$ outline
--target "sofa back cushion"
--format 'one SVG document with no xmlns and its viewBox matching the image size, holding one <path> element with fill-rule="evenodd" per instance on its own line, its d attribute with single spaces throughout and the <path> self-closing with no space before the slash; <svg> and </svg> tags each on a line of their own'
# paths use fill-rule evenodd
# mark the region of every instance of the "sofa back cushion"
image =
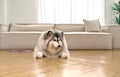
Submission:
<svg viewBox="0 0 120 77">
<path fill-rule="evenodd" d="M 9 26 L 7 25 L 0 24 L 0 32 L 8 32 L 9 30 Z"/>
<path fill-rule="evenodd" d="M 21 31 L 25 32 L 30 31 L 37 31 L 41 32 L 51 29 L 53 29 L 54 26 L 51 24 L 35 24 L 37 25 L 31 24 L 32 25 L 28 24 L 11 24 L 10 27 L 10 31 L 13 31 L 11 32 L 16 31 Z"/>
<path fill-rule="evenodd" d="M 84 24 L 57 24 L 55 25 L 56 27 L 55 28 L 60 30 L 64 32 L 81 32 L 85 31 L 85 27 Z"/>
</svg>

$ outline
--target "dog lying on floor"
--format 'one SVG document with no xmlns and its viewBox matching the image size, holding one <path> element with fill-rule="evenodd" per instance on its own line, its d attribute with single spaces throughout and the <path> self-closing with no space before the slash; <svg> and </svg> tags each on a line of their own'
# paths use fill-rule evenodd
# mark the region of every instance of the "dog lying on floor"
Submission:
<svg viewBox="0 0 120 77">
<path fill-rule="evenodd" d="M 65 39 L 64 34 L 62 31 L 55 29 L 51 30 L 45 32 L 41 34 L 38 40 L 38 42 L 36 46 L 35 47 L 33 54 L 34 57 L 38 59 L 44 57 L 57 57 L 66 58 L 66 59 L 70 57 L 70 54 L 68 50 L 67 44 Z"/>
</svg>

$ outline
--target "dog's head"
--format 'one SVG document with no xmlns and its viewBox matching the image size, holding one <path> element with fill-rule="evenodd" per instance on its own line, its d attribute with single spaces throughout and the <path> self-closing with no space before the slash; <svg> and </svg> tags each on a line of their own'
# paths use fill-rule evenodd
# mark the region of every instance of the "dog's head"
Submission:
<svg viewBox="0 0 120 77">
<path fill-rule="evenodd" d="M 47 51 L 48 51 L 53 54 L 55 54 L 62 50 L 63 46 L 63 32 L 58 30 L 50 30 L 48 31 L 47 31 L 44 38 Z"/>
</svg>

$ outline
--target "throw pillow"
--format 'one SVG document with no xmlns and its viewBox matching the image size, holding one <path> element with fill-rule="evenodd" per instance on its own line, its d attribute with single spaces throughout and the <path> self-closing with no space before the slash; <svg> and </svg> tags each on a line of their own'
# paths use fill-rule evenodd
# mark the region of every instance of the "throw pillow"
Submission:
<svg viewBox="0 0 120 77">
<path fill-rule="evenodd" d="M 100 28 L 100 24 L 99 19 L 93 20 L 87 20 L 83 19 L 85 26 L 85 31 L 90 32 L 97 32 L 101 31 Z"/>
<path fill-rule="evenodd" d="M 0 32 L 8 32 L 9 28 L 9 26 L 0 24 Z"/>
</svg>

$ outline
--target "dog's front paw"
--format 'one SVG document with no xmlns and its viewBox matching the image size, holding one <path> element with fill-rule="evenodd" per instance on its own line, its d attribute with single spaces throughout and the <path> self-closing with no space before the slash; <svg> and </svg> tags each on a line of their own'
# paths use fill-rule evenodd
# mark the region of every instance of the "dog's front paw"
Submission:
<svg viewBox="0 0 120 77">
<path fill-rule="evenodd" d="M 64 53 L 62 53 L 61 58 L 67 59 L 69 56 L 68 54 Z"/>
<path fill-rule="evenodd" d="M 37 52 L 33 54 L 33 58 L 34 57 L 37 59 L 39 59 L 43 57 L 43 53 L 41 52 Z"/>
</svg>

